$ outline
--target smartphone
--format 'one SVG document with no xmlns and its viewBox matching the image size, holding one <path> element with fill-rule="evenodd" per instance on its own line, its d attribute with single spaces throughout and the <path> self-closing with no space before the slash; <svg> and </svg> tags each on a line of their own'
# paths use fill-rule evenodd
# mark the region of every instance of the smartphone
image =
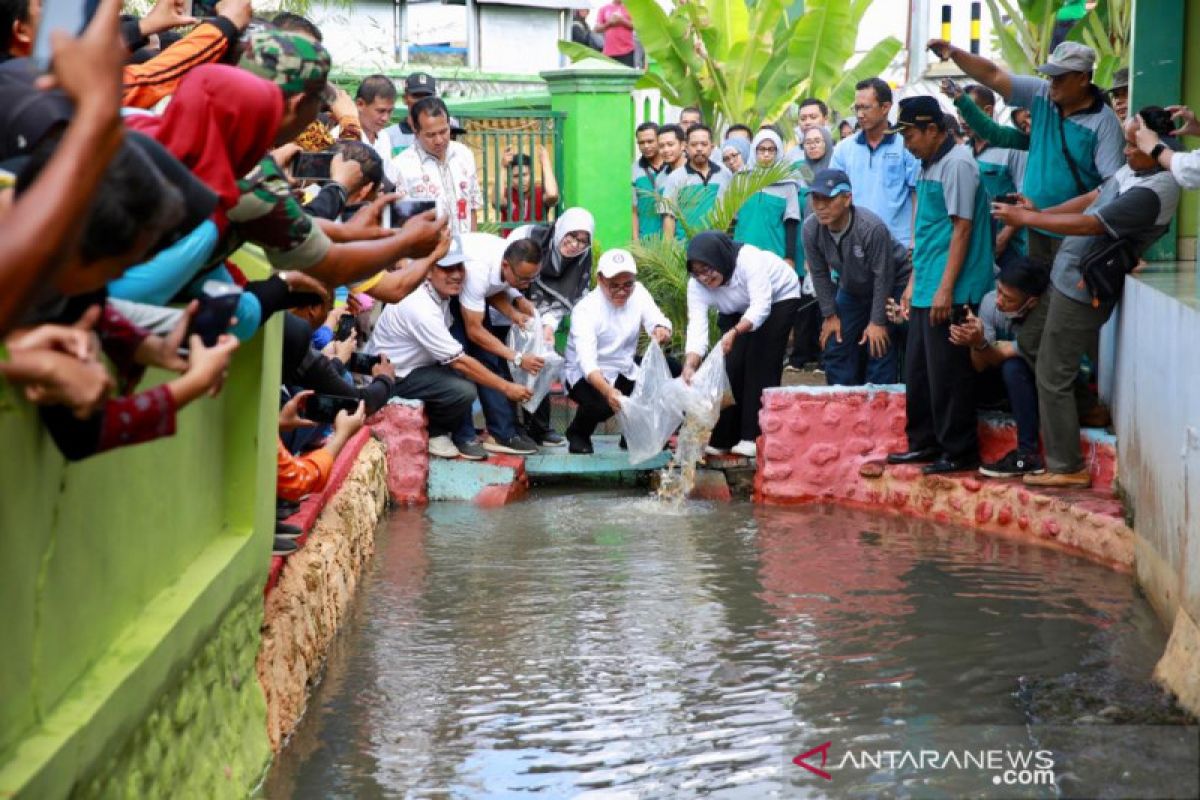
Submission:
<svg viewBox="0 0 1200 800">
<path fill-rule="evenodd" d="M 41 17 L 36 34 L 31 59 L 37 68 L 42 71 L 49 70 L 52 54 L 51 35 L 53 31 L 61 31 L 74 37 L 82 33 L 94 15 L 100 0 L 46 0 L 42 3 Z"/>
<path fill-rule="evenodd" d="M 233 284 L 210 280 L 205 282 L 202 287 L 202 294 L 199 300 L 199 309 L 191 321 L 189 329 L 189 339 L 192 334 L 199 335 L 206 347 L 213 347 L 221 335 L 226 332 L 237 308 L 242 292 L 241 288 Z"/>
<path fill-rule="evenodd" d="M 331 165 L 334 153 L 328 152 L 302 153 L 296 155 L 291 164 L 292 177 L 297 179 L 312 180 L 331 180 Z"/>
<path fill-rule="evenodd" d="M 350 338 L 355 326 L 355 317 L 351 314 L 347 313 L 339 318 L 335 332 L 335 339 L 338 341 L 344 341 Z"/>
<path fill-rule="evenodd" d="M 940 87 L 944 94 L 955 97 L 962 93 L 957 83 L 952 78 L 944 78 L 940 83 Z"/>
<path fill-rule="evenodd" d="M 184 0 L 184 15 L 199 18 L 213 18 L 218 16 L 217 9 L 217 0 Z"/>
<path fill-rule="evenodd" d="M 993 202 L 1004 204 L 1015 205 L 1019 203 L 1021 197 L 1016 193 L 1005 193 L 994 198 Z"/>
<path fill-rule="evenodd" d="M 970 314 L 970 310 L 968 306 L 962 305 L 964 306 L 955 306 L 952 310 L 951 319 L 951 323 L 955 325 L 962 325 L 966 323 Z"/>
<path fill-rule="evenodd" d="M 329 424 L 333 423 L 339 411 L 345 410 L 349 414 L 356 413 L 360 400 L 355 398 L 323 394 L 315 394 L 308 397 L 305 401 L 301 417 L 318 423 Z"/>
<path fill-rule="evenodd" d="M 436 208 L 436 201 L 414 200 L 401 200 L 392 202 L 385 210 L 384 226 L 395 229 L 399 229 L 411 218 L 432 210 Z"/>
<path fill-rule="evenodd" d="M 374 367 L 381 362 L 381 358 L 378 354 L 372 355 L 364 353 L 357 352 L 352 354 L 347 366 L 348 370 L 353 373 L 365 375 L 369 375 Z"/>
</svg>

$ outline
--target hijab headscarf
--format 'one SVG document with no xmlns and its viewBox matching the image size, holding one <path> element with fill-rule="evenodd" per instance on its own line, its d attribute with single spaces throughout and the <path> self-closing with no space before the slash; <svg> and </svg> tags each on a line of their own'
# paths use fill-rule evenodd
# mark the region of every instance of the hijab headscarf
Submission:
<svg viewBox="0 0 1200 800">
<path fill-rule="evenodd" d="M 735 241 L 726 233 L 718 231 L 705 231 L 692 238 L 688 245 L 686 254 L 689 271 L 692 261 L 703 263 L 718 272 L 723 278 L 722 285 L 728 284 L 736 267 L 738 256 L 743 245 Z"/>
<path fill-rule="evenodd" d="M 800 149 L 805 153 L 804 157 L 808 167 L 814 175 L 821 170 L 826 169 L 829 165 L 833 156 L 834 143 L 830 130 L 826 127 L 822 126 L 817 129 L 821 134 L 825 143 L 825 151 L 823 156 L 819 159 L 811 159 L 807 156 L 807 152 L 803 147 L 803 137 L 800 143 Z M 808 130 L 803 133 L 807 136 Z"/>
<path fill-rule="evenodd" d="M 214 63 L 193 68 L 181 81 L 174 97 L 161 117 L 139 115 L 126 117 L 126 125 L 152 136 L 218 195 L 217 225 L 223 230 L 227 223 L 224 213 L 237 204 L 240 194 L 236 182 L 253 169 L 273 145 L 283 113 L 283 93 L 278 86 L 239 68 Z"/>
<path fill-rule="evenodd" d="M 723 157 L 727 150 L 731 149 L 735 151 L 741 156 L 744 170 L 752 169 L 754 165 L 753 158 L 753 151 L 750 142 L 740 137 L 726 139 L 721 145 L 722 163 L 723 165 Z"/>
<path fill-rule="evenodd" d="M 774 143 L 776 147 L 776 155 L 774 163 L 779 163 L 784 157 L 784 150 L 782 141 L 780 136 L 770 129 L 762 129 L 755 135 L 751 144 L 751 149 L 754 154 L 754 166 L 758 167 L 757 148 L 764 141 L 770 141 Z"/>
<path fill-rule="evenodd" d="M 528 293 L 535 303 L 558 302 L 570 310 L 586 290 L 591 275 L 592 265 L 592 250 L 590 245 L 581 252 L 569 258 L 562 255 L 560 249 L 563 240 L 570 232 L 585 231 L 590 237 L 594 236 L 594 219 L 592 213 L 581 207 L 572 207 L 563 212 L 552 226 L 534 226 L 526 237 L 535 241 L 542 249 L 541 271 Z"/>
</svg>

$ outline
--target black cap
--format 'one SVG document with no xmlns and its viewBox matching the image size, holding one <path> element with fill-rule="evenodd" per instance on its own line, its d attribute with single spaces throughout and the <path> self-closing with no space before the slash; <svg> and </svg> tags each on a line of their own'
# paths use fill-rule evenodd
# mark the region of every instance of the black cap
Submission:
<svg viewBox="0 0 1200 800">
<path fill-rule="evenodd" d="M 843 193 L 848 193 L 852 191 L 850 180 L 847 174 L 842 170 L 827 168 L 816 172 L 809 187 L 811 193 L 825 197 L 834 197 Z"/>
<path fill-rule="evenodd" d="M 73 116 L 73 105 L 62 91 L 40 91 L 33 85 L 39 73 L 28 59 L 14 59 L 5 63 L 0 70 L 0 160 L 27 155 L 50 133 L 67 125 Z"/>
<path fill-rule="evenodd" d="M 896 124 L 888 130 L 895 132 L 907 127 L 913 126 L 922 127 L 942 121 L 944 117 L 944 113 L 937 99 L 929 94 L 900 99 L 898 118 Z"/>
<path fill-rule="evenodd" d="M 423 72 L 413 72 L 406 78 L 404 86 L 404 93 L 413 95 L 432 96 L 437 94 L 436 82 L 433 76 Z"/>
</svg>

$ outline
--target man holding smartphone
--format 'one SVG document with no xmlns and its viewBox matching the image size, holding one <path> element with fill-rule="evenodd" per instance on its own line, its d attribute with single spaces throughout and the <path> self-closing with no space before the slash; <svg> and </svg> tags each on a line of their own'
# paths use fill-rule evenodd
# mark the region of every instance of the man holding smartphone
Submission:
<svg viewBox="0 0 1200 800">
<path fill-rule="evenodd" d="M 991 231 L 986 196 L 980 184 L 979 169 L 968 147 L 956 144 L 948 134 L 945 116 L 937 99 L 929 95 L 902 99 L 897 126 L 907 149 L 922 163 L 917 183 L 913 244 L 913 269 L 900 304 L 910 319 L 906 353 L 906 394 L 908 451 L 888 455 L 889 464 L 927 464 L 922 470 L 927 474 L 975 470 L 979 465 L 973 370 L 968 350 L 950 342 L 950 325 L 967 305 L 975 307 L 994 285 Z"/>
</svg>

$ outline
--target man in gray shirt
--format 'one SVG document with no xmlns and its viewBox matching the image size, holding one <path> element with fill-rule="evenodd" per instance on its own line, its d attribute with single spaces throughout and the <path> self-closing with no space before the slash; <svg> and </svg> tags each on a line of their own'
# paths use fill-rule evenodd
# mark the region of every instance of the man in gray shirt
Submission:
<svg viewBox="0 0 1200 800">
<path fill-rule="evenodd" d="M 809 187 L 813 211 L 801 229 L 806 261 L 823 318 L 820 339 L 828 385 L 894 384 L 898 379 L 896 332 L 886 319 L 887 298 L 899 299 L 911 270 L 906 247 L 893 238 L 887 225 L 873 212 L 854 206 L 851 184 L 845 172 L 834 168 L 818 171 Z"/>
</svg>

